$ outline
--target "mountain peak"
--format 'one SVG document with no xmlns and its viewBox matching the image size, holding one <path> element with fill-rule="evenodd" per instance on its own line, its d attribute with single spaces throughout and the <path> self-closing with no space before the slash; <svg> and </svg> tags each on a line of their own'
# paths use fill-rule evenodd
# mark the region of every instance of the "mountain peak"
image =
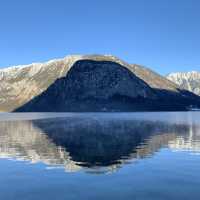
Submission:
<svg viewBox="0 0 200 200">
<path fill-rule="evenodd" d="M 200 72 L 196 71 L 191 71 L 189 72 L 182 72 L 170 73 L 167 77 L 169 80 L 177 84 L 183 89 L 185 89 L 195 93 L 195 94 L 200 95 Z"/>
<path fill-rule="evenodd" d="M 1 84 L 0 91 L 0 111 L 11 111 L 25 104 L 37 96 L 43 93 L 51 85 L 57 80 L 66 76 L 71 68 L 73 67 L 76 62 L 85 60 L 92 61 L 96 61 L 100 63 L 98 66 L 102 66 L 104 61 L 111 62 L 107 66 L 107 68 L 111 67 L 114 63 L 120 65 L 130 71 L 130 75 L 132 72 L 132 76 L 135 76 L 141 80 L 140 85 L 143 81 L 149 87 L 158 91 L 162 92 L 174 93 L 174 95 L 181 95 L 179 86 L 162 76 L 143 66 L 135 64 L 130 64 L 112 55 L 105 55 L 93 54 L 91 55 L 69 55 L 62 58 L 55 59 L 42 63 L 34 63 L 26 65 L 22 65 L 0 69 L 0 80 Z M 84 67 L 88 67 L 88 65 L 92 65 L 89 61 Z M 115 72 L 109 71 L 110 75 L 115 74 Z M 139 93 L 137 90 L 136 94 Z M 105 74 L 106 76 L 109 74 Z M 125 80 L 128 78 L 124 78 Z"/>
</svg>

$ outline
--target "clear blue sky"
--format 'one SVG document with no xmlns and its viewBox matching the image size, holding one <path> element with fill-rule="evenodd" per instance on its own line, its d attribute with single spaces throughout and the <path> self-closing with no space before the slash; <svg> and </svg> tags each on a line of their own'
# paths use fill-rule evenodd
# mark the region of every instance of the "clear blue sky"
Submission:
<svg viewBox="0 0 200 200">
<path fill-rule="evenodd" d="M 12 65 L 25 64 L 39 61 L 43 61 L 71 54 L 112 54 L 117 56 L 128 62 L 142 64 L 147 66 L 163 74 L 173 71 L 179 71 L 200 70 L 200 0 L 0 0 L 0 66 L 3 67 Z"/>
</svg>

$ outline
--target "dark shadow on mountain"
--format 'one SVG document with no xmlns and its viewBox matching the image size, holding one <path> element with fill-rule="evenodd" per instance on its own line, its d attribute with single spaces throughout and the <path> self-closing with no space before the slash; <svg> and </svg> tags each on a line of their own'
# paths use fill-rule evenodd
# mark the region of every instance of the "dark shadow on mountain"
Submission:
<svg viewBox="0 0 200 200">
<path fill-rule="evenodd" d="M 109 61 L 102 61 L 80 60 L 73 65 L 65 77 L 56 80 L 48 89 L 38 96 L 34 98 L 21 107 L 15 110 L 17 112 L 70 112 L 113 111 L 164 111 L 185 110 L 188 106 L 193 105 L 200 106 L 200 97 L 197 96 L 188 91 L 172 91 L 152 88 L 146 83 L 125 67 L 117 63 Z"/>
</svg>

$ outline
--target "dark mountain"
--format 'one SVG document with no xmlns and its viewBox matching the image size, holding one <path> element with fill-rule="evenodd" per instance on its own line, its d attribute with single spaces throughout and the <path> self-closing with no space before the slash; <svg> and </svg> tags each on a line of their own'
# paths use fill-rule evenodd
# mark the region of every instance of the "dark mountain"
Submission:
<svg viewBox="0 0 200 200">
<path fill-rule="evenodd" d="M 155 73 L 148 69 L 134 65 L 130 65 L 118 60 L 113 61 L 107 60 L 98 59 L 98 56 L 91 59 L 81 59 L 75 62 L 66 73 L 66 75 L 58 79 L 48 87 L 45 91 L 14 111 L 37 112 L 62 112 L 66 111 L 70 112 L 107 111 L 161 111 L 184 110 L 190 105 L 200 105 L 200 98 L 194 94 L 188 91 L 182 90 L 176 85 L 163 77 Z"/>
</svg>

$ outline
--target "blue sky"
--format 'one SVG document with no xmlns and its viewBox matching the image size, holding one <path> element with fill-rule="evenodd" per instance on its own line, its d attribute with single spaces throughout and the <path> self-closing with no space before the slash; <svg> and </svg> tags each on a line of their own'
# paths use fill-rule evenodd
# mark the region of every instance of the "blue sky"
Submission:
<svg viewBox="0 0 200 200">
<path fill-rule="evenodd" d="M 173 71 L 179 71 L 200 70 L 200 0 L 95 0 L 0 0 L 0 66 L 4 67 L 12 65 L 25 64 L 61 57 L 70 54 L 112 54 L 117 56 L 130 63 L 135 63 L 144 65 L 163 74 L 166 74 Z"/>
</svg>

